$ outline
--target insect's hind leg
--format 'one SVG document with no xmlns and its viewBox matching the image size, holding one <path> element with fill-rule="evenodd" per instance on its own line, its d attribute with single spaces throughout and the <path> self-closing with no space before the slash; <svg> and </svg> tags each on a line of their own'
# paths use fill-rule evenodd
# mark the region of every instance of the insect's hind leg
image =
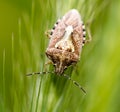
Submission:
<svg viewBox="0 0 120 112">
<path fill-rule="evenodd" d="M 53 32 L 51 30 L 47 30 L 46 32 L 45 30 L 45 35 L 50 39 L 52 37 L 51 33 Z"/>
<path fill-rule="evenodd" d="M 85 29 L 87 30 L 88 37 L 89 38 L 85 40 L 85 43 L 87 43 L 91 42 L 92 38 L 91 33 L 89 28 Z"/>
<path fill-rule="evenodd" d="M 92 38 L 90 28 L 90 22 L 87 22 L 86 26 L 86 30 L 88 38 L 88 39 L 85 40 L 85 44 L 91 42 Z"/>
</svg>

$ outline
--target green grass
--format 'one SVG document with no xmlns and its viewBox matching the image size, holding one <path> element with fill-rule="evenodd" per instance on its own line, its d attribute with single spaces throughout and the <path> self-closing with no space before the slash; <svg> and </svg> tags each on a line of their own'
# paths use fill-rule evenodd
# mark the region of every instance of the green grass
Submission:
<svg viewBox="0 0 120 112">
<path fill-rule="evenodd" d="M 120 17 L 119 13 L 120 7 L 120 2 L 116 0 L 112 1 L 100 0 L 61 0 L 34 0 L 30 1 L 24 0 L 18 1 L 10 0 L 12 1 L 1 2 L 0 9 L 1 14 L 0 23 L 0 31 L 1 29 L 0 38 L 0 46 L 0 63 L 0 71 L 1 75 L 0 80 L 0 112 L 66 112 L 119 112 L 119 108 L 120 104 L 119 97 L 120 88 L 119 84 L 120 72 L 120 49 L 119 51 L 120 43 L 119 45 L 120 40 L 119 36 L 120 22 L 119 23 Z M 92 41 L 84 47 L 81 55 L 81 59 L 78 63 L 76 67 L 69 67 L 66 72 L 73 79 L 80 83 L 85 89 L 88 93 L 86 95 L 75 86 L 68 80 L 64 77 L 59 77 L 54 74 L 49 74 L 38 76 L 33 76 L 27 77 L 25 74 L 35 72 L 44 71 L 45 66 L 44 65 L 48 60 L 45 55 L 45 51 L 47 47 L 49 40 L 45 35 L 45 31 L 52 28 L 57 19 L 63 16 L 66 12 L 72 8 L 76 8 L 80 13 L 83 20 L 86 25 L 86 27 L 90 29 L 92 36 Z M 52 65 L 46 66 L 46 71 L 53 71 L 54 69 Z M 89 23 L 89 26 L 86 24 Z"/>
<path fill-rule="evenodd" d="M 2 83 L 3 86 L 3 110 L 4 112 L 5 104 L 5 50 L 4 48 L 3 55 L 3 80 L 2 78 L 3 82 L 2 81 L 3 85 Z"/>
</svg>

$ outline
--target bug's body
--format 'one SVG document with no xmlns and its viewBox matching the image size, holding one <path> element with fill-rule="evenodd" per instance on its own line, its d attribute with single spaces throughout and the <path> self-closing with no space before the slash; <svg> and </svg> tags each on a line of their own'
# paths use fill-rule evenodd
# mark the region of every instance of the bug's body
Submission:
<svg viewBox="0 0 120 112">
<path fill-rule="evenodd" d="M 63 16 L 63 18 L 55 24 L 54 28 L 51 30 L 50 41 L 47 49 L 46 52 L 47 57 L 52 61 L 55 67 L 55 73 L 59 75 L 62 75 L 65 69 L 69 66 L 73 64 L 76 64 L 78 61 L 79 60 L 82 49 L 82 47 L 85 41 L 85 28 L 81 19 L 80 15 L 78 11 L 74 9 L 71 10 Z"/>
</svg>

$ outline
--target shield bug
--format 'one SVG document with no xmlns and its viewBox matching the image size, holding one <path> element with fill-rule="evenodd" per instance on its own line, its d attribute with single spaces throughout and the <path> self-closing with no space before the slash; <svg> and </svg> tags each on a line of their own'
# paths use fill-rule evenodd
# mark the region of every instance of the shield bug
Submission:
<svg viewBox="0 0 120 112">
<path fill-rule="evenodd" d="M 68 75 L 64 74 L 64 70 L 67 69 L 68 66 L 76 64 L 80 58 L 81 53 L 82 49 L 82 48 L 86 42 L 85 37 L 86 35 L 85 26 L 82 21 L 79 13 L 76 9 L 72 9 L 63 16 L 62 19 L 57 21 L 54 26 L 47 34 L 47 35 L 50 39 L 49 44 L 46 50 L 46 54 L 47 56 L 52 62 L 55 68 L 55 69 L 54 73 L 58 75 L 61 76 L 63 76 L 69 79 L 70 80 L 77 86 L 85 93 L 86 93 L 85 91 L 80 84 L 73 80 Z M 40 72 L 36 73 L 29 74 L 27 75 L 40 74 L 52 73 L 54 72 Z"/>
<path fill-rule="evenodd" d="M 80 15 L 78 11 L 74 9 L 72 9 L 64 15 L 62 19 L 57 21 L 53 28 L 50 32 L 50 35 L 48 35 L 50 39 L 50 41 L 47 49 L 46 52 L 47 57 L 50 59 L 55 67 L 55 73 L 58 75 L 62 75 L 65 69 L 69 66 L 77 63 L 80 57 L 81 52 L 82 50 L 82 46 L 83 46 L 85 42 L 85 38 L 86 34 L 85 27 L 81 19 Z"/>
</svg>

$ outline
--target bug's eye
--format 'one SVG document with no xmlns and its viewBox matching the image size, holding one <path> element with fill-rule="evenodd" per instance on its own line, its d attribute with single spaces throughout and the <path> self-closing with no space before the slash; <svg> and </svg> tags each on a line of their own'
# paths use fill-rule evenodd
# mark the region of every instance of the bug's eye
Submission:
<svg viewBox="0 0 120 112">
<path fill-rule="evenodd" d="M 51 59 L 51 56 L 49 55 L 46 56 L 50 59 Z"/>
</svg>

